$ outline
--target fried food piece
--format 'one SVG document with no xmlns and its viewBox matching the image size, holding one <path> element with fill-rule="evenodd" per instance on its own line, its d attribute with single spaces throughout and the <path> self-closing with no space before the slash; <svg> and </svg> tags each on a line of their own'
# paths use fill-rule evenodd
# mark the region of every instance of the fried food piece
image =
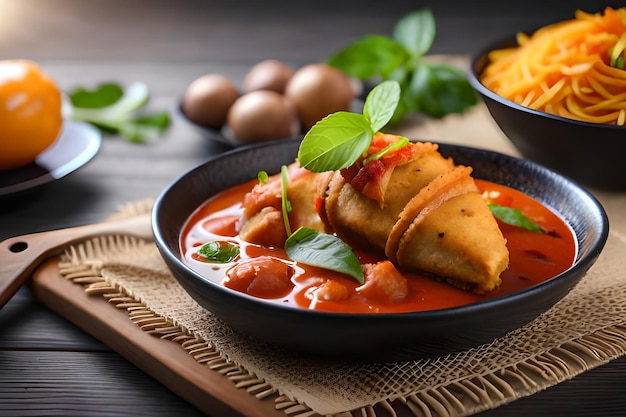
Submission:
<svg viewBox="0 0 626 417">
<path fill-rule="evenodd" d="M 401 271 L 418 271 L 438 276 L 459 287 L 478 293 L 489 292 L 501 284 L 500 274 L 507 268 L 509 260 L 505 240 L 487 204 L 481 196 L 471 175 L 472 167 L 456 166 L 451 159 L 443 157 L 438 151 L 436 145 L 412 144 L 407 146 L 419 146 L 417 151 L 411 150 L 409 160 L 391 167 L 392 172 L 382 173 L 384 188 L 381 199 L 372 199 L 358 189 L 367 190 L 361 183 L 354 187 L 354 179 L 360 176 L 336 172 L 330 181 L 324 195 L 325 218 L 333 231 L 350 242 L 358 244 L 366 242 L 375 248 L 383 249 L 387 257 Z"/>
<path fill-rule="evenodd" d="M 316 174 L 307 171 L 307 174 L 299 176 L 289 182 L 287 195 L 292 207 L 289 217 L 292 230 L 296 230 L 301 227 L 309 227 L 317 230 L 321 232 L 325 231 L 325 225 L 322 221 L 319 215 L 316 202 L 318 186 L 318 182 L 321 178 Z"/>
<path fill-rule="evenodd" d="M 471 168 L 465 167 L 457 167 L 452 171 L 435 180 L 412 199 L 402 213 L 391 234 L 386 249 L 387 256 L 395 261 L 400 269 L 425 271 L 443 278 L 454 285 L 478 293 L 489 292 L 501 284 L 500 274 L 508 265 L 509 258 L 505 240 L 494 217 L 479 192 L 470 176 Z"/>
<path fill-rule="evenodd" d="M 255 214 L 249 219 L 243 223 L 239 235 L 244 241 L 268 247 L 282 247 L 287 238 L 287 234 L 284 225 L 282 212 L 272 207 L 265 207 Z"/>
<path fill-rule="evenodd" d="M 387 238 L 399 214 L 405 206 L 418 192 L 435 178 L 453 168 L 453 162 L 449 159 L 443 157 L 437 150 L 436 145 L 430 144 L 427 146 L 420 146 L 419 152 L 415 152 L 411 160 L 403 164 L 393 167 L 382 196 L 382 202 L 370 198 L 357 190 L 345 177 L 343 173 L 337 171 L 332 178 L 325 194 L 325 214 L 332 229 L 338 234 L 350 240 L 368 242 L 373 247 L 382 249 L 386 247 Z"/>
<path fill-rule="evenodd" d="M 282 210 L 282 180 L 280 175 L 275 175 L 266 183 L 258 183 L 245 196 L 242 204 L 244 211 L 240 222 L 239 235 L 245 241 L 265 246 L 282 247 L 288 237 L 285 227 Z M 291 204 L 292 209 L 289 215 L 289 222 L 293 231 L 301 227 L 310 227 L 322 232 L 325 230 L 325 225 L 316 208 L 316 200 L 318 196 L 318 180 L 322 178 L 316 174 L 297 168 L 295 164 L 291 164 L 289 173 L 294 175 L 290 178 L 287 188 L 287 196 Z"/>
</svg>

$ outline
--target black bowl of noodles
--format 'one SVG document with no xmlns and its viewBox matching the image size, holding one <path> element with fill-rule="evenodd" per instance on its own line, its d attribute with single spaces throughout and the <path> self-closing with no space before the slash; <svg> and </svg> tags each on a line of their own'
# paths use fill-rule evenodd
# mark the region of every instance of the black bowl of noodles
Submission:
<svg viewBox="0 0 626 417">
<path fill-rule="evenodd" d="M 623 124 L 623 118 L 626 114 L 626 110 L 612 110 L 616 120 L 608 122 L 598 122 L 565 117 L 555 113 L 564 111 L 551 109 L 554 113 L 529 107 L 531 102 L 535 104 L 540 97 L 536 96 L 526 101 L 506 98 L 486 86 L 484 76 L 487 68 L 490 64 L 490 52 L 518 46 L 516 34 L 485 46 L 473 55 L 468 72 L 469 81 L 481 96 L 495 122 L 512 143 L 519 151 L 523 157 L 551 168 L 587 186 L 610 190 L 626 190 L 626 173 L 623 168 L 626 151 L 626 128 Z M 621 83 L 622 96 L 626 85 L 626 71 L 615 68 L 607 70 L 613 75 L 622 76 L 622 80 L 614 78 L 616 84 Z M 562 89 L 563 98 L 561 102 L 565 103 L 569 100 L 575 112 L 592 112 L 594 105 L 582 110 Z M 607 80 L 606 76 L 593 69 L 588 77 L 602 77 Z M 618 106 L 626 109 L 624 97 Z M 512 82 L 508 86 L 513 89 L 516 83 Z M 595 109 L 603 105 L 595 103 Z"/>
<path fill-rule="evenodd" d="M 276 303 L 233 290 L 200 274 L 187 263 L 181 249 L 181 237 L 191 216 L 209 199 L 224 190 L 255 178 L 260 170 L 272 174 L 280 172 L 281 167 L 294 161 L 300 144 L 300 140 L 283 140 L 241 147 L 214 157 L 182 175 L 163 191 L 155 203 L 152 215 L 152 224 L 156 244 L 167 265 L 179 283 L 199 304 L 219 318 L 231 329 L 273 349 L 322 358 L 358 360 L 368 362 L 386 362 L 438 356 L 460 351 L 488 343 L 528 323 L 550 308 L 576 285 L 594 263 L 604 247 L 608 234 L 608 222 L 606 214 L 599 202 L 587 191 L 562 175 L 530 161 L 499 153 L 455 145 L 439 144 L 441 155 L 452 158 L 457 163 L 474 167 L 472 176 L 508 186 L 527 194 L 557 213 L 571 228 L 577 248 L 573 265 L 565 271 L 522 290 L 456 307 L 416 312 L 368 314 L 318 311 Z"/>
</svg>

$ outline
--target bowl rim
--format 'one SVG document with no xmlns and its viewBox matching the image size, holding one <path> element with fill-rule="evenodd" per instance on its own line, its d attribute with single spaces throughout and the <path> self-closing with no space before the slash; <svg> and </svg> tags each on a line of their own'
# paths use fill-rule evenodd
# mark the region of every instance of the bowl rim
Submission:
<svg viewBox="0 0 626 417">
<path fill-rule="evenodd" d="M 596 123 L 573 119 L 542 111 L 523 106 L 499 95 L 485 86 L 479 78 L 485 68 L 489 53 L 496 50 L 517 46 L 516 35 L 519 33 L 533 34 L 538 28 L 528 30 L 520 30 L 491 42 L 479 49 L 471 55 L 469 66 L 466 72 L 470 83 L 481 95 L 510 108 L 530 114 L 564 123 L 576 125 L 587 128 L 597 128 L 617 130 L 624 130 L 626 125 L 618 125 L 602 123 Z"/>
<path fill-rule="evenodd" d="M 594 238 L 584 258 L 577 257 L 570 268 L 546 280 L 525 289 L 459 306 L 433 310 L 392 313 L 350 313 L 310 310 L 259 298 L 227 288 L 206 278 L 186 264 L 178 253 L 172 253 L 162 231 L 159 219 L 165 200 L 172 189 L 185 179 L 218 160 L 241 153 L 289 144 L 299 143 L 301 139 L 271 141 L 239 147 L 211 157 L 204 162 L 182 174 L 165 188 L 155 201 L 151 214 L 153 237 L 162 257 L 166 258 L 187 274 L 197 280 L 216 289 L 219 293 L 231 297 L 243 298 L 252 302 L 266 310 L 294 315 L 351 320 L 359 319 L 376 320 L 427 320 L 456 316 L 490 310 L 502 304 L 508 304 L 533 294 L 543 292 L 546 287 L 557 285 L 570 275 L 579 273 L 582 277 L 593 264 L 603 250 L 608 238 L 609 228 L 608 215 L 597 198 L 582 186 L 565 176 L 540 164 L 496 151 L 461 145 L 431 141 L 444 147 L 465 151 L 480 152 L 494 157 L 512 160 L 516 163 L 528 164 L 535 170 L 566 183 L 569 187 L 573 187 L 588 200 L 588 205 L 596 211 L 599 217 L 601 229 Z M 189 215 L 198 208 L 194 207 Z"/>
</svg>

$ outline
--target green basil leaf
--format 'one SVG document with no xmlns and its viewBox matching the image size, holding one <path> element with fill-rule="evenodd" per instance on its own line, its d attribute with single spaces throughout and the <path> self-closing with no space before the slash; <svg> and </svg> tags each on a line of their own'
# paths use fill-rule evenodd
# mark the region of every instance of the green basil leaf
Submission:
<svg viewBox="0 0 626 417">
<path fill-rule="evenodd" d="M 166 112 L 133 116 L 133 113 L 147 102 L 149 95 L 148 87 L 142 83 L 133 83 L 125 90 L 116 84 L 104 84 L 94 91 L 90 91 L 80 88 L 76 89 L 71 96 L 72 108 L 70 116 L 73 120 L 87 122 L 106 132 L 119 134 L 131 142 L 142 143 L 160 134 L 171 125 L 170 115 Z"/>
<path fill-rule="evenodd" d="M 102 128 L 119 134 L 131 142 L 140 143 L 146 142 L 154 138 L 164 131 L 169 125 L 170 121 L 168 113 L 159 113 L 157 114 L 141 116 L 129 119 L 125 119 L 114 122 L 108 122 L 99 126 Z"/>
<path fill-rule="evenodd" d="M 428 89 L 436 85 L 437 88 L 440 88 L 436 81 L 437 80 L 431 81 L 432 71 L 428 65 L 421 65 L 416 67 L 411 76 L 408 90 L 405 91 L 405 97 L 407 101 L 407 105 L 411 106 L 421 112 L 422 102 L 426 99 L 422 98 L 428 94 Z"/>
<path fill-rule="evenodd" d="M 364 107 L 363 114 L 370 122 L 371 128 L 374 132 L 380 131 L 391 119 L 394 113 L 400 99 L 401 91 L 399 83 L 391 81 L 384 81 L 376 86 L 367 96 Z"/>
<path fill-rule="evenodd" d="M 311 228 L 301 227 L 286 240 L 285 249 L 288 256 L 294 261 L 346 274 L 354 278 L 360 283 L 364 283 L 364 277 L 362 268 L 359 259 L 349 246 L 340 239 L 333 235 L 320 233 L 316 230 Z"/>
<path fill-rule="evenodd" d="M 226 263 L 231 262 L 237 258 L 240 254 L 240 249 L 238 245 L 229 242 L 221 241 L 213 241 L 207 243 L 200 247 L 197 253 L 210 262 L 217 263 Z"/>
<path fill-rule="evenodd" d="M 257 177 L 258 181 L 262 184 L 267 184 L 269 180 L 269 176 L 267 172 L 263 170 L 258 172 Z"/>
<path fill-rule="evenodd" d="M 393 116 L 389 123 L 389 125 L 395 125 L 399 124 L 403 120 L 406 115 L 412 111 L 408 107 L 403 101 L 400 101 L 397 106 Z"/>
<path fill-rule="evenodd" d="M 123 88 L 117 84 L 111 83 L 104 83 L 91 90 L 79 86 L 67 94 L 73 107 L 86 108 L 90 108 L 90 109 L 107 107 L 114 104 L 123 96 L 124 92 Z"/>
<path fill-rule="evenodd" d="M 281 206 L 284 224 L 287 236 L 291 236 L 291 229 L 289 221 L 289 214 L 292 210 L 292 206 L 287 194 L 288 188 L 288 169 L 284 164 L 281 168 L 281 189 L 282 187 L 281 196 Z"/>
<path fill-rule="evenodd" d="M 152 139 L 158 135 L 160 131 L 160 129 L 147 125 L 138 124 L 131 121 L 126 121 L 119 123 L 116 133 L 123 137 L 130 142 L 137 143 L 144 143 Z"/>
<path fill-rule="evenodd" d="M 363 80 L 367 80 L 376 75 L 380 75 L 385 78 L 403 64 L 410 56 L 404 47 L 399 43 L 387 37 L 378 35 L 370 35 L 356 41 L 338 52 L 327 61 L 328 65 L 341 70 L 348 75 Z"/>
<path fill-rule="evenodd" d="M 134 123 L 147 126 L 151 126 L 159 130 L 159 131 L 163 131 L 169 127 L 171 122 L 169 114 L 166 112 L 160 112 L 158 113 L 148 114 L 144 115 L 140 115 L 131 119 Z"/>
<path fill-rule="evenodd" d="M 423 9 L 408 14 L 402 17 L 396 24 L 393 31 L 393 38 L 401 44 L 416 57 L 421 57 L 430 49 L 434 41 L 436 32 L 435 25 L 435 20 L 432 12 L 428 9 Z"/>
<path fill-rule="evenodd" d="M 147 102 L 149 95 L 148 87 L 142 83 L 133 83 L 127 87 L 122 96 L 114 103 L 105 107 L 91 108 L 73 107 L 71 116 L 74 120 L 81 121 L 99 123 L 105 124 L 118 122 L 127 118 L 128 114 L 144 105 Z"/>
<path fill-rule="evenodd" d="M 368 149 L 374 134 L 371 128 L 369 120 L 364 115 L 348 112 L 338 112 L 330 115 L 318 122 L 307 132 L 300 145 L 297 158 L 300 166 L 313 172 L 323 172 L 343 169 L 351 165 Z"/>
<path fill-rule="evenodd" d="M 488 206 L 495 217 L 508 224 L 526 229 L 535 232 L 542 232 L 543 228 L 530 219 L 520 210 L 491 203 L 489 203 Z"/>
<path fill-rule="evenodd" d="M 470 107 L 478 103 L 478 95 L 465 76 L 462 70 L 453 66 L 444 64 L 430 64 L 422 63 L 414 71 L 410 86 L 410 94 L 415 101 L 417 108 L 424 113 L 432 117 L 439 118 L 451 113 L 461 113 Z"/>
</svg>

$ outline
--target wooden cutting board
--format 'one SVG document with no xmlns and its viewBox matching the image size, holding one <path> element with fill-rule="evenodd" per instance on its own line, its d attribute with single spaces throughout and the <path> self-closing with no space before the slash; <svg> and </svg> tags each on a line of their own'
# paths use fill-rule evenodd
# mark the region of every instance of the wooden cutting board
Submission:
<svg viewBox="0 0 626 417">
<path fill-rule="evenodd" d="M 89 296 L 80 286 L 69 281 L 61 276 L 57 267 L 59 259 L 53 257 L 36 270 L 31 281 L 32 291 L 38 301 L 98 339 L 207 415 L 225 417 L 285 417 L 284 412 L 275 409 L 273 397 L 261 400 L 239 388 L 225 376 L 196 361 L 176 343 L 153 336 L 139 329 L 128 317 L 126 313 L 110 304 L 102 296 Z"/>
</svg>

